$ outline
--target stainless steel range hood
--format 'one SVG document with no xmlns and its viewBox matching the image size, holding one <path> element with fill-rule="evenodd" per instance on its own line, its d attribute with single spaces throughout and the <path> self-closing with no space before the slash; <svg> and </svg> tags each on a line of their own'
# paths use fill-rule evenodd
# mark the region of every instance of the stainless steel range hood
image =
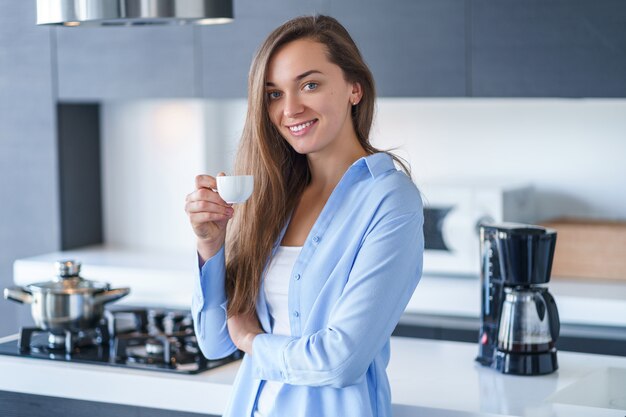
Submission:
<svg viewBox="0 0 626 417">
<path fill-rule="evenodd" d="M 226 23 L 233 20 L 233 9 L 232 0 L 37 0 L 37 25 L 93 26 L 130 26 L 176 24 L 211 24 Z"/>
</svg>

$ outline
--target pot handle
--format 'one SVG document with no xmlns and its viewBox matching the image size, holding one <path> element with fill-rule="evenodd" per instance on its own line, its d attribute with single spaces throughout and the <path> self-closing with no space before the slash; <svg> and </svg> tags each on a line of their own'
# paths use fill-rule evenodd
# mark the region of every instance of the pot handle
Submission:
<svg viewBox="0 0 626 417">
<path fill-rule="evenodd" d="M 131 289 L 127 287 L 125 288 L 121 288 L 108 290 L 100 293 L 94 294 L 94 302 L 98 304 L 102 304 L 114 301 L 119 299 L 129 294 Z"/>
<path fill-rule="evenodd" d="M 23 304 L 31 304 L 33 300 L 32 293 L 28 290 L 22 287 L 9 287 L 4 289 L 4 299 L 11 300 Z"/>
</svg>

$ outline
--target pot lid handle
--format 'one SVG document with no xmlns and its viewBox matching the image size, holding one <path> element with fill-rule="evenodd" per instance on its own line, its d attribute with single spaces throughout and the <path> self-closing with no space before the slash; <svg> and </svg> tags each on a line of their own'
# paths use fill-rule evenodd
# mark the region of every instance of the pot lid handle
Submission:
<svg viewBox="0 0 626 417">
<path fill-rule="evenodd" d="M 66 278 L 77 277 L 80 272 L 81 264 L 79 261 L 71 260 L 63 260 L 55 262 L 55 267 L 57 271 L 57 275 L 61 278 Z"/>
</svg>

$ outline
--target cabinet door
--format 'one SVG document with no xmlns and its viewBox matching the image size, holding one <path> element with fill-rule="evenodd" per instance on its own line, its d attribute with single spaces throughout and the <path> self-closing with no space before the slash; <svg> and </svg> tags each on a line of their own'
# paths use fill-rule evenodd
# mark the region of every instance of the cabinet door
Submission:
<svg viewBox="0 0 626 417">
<path fill-rule="evenodd" d="M 487 97 L 626 97 L 626 2 L 618 0 L 501 0 L 496 2 L 489 0 L 471 0 L 471 95 Z"/>
<path fill-rule="evenodd" d="M 371 0 L 337 0 L 332 3 L 331 14 L 344 24 L 353 37 L 373 73 L 377 86 L 379 96 L 394 97 L 445 97 L 466 95 L 465 56 L 465 0 L 395 0 L 391 1 Z"/>
<path fill-rule="evenodd" d="M 253 56 L 257 49 L 271 31 L 284 22 L 299 15 L 322 14 L 328 14 L 330 5 L 328 0 L 310 0 L 306 1 L 280 0 L 236 0 L 234 4 L 235 21 L 225 25 L 198 27 L 200 41 L 199 54 L 202 64 L 202 71 L 201 76 L 204 96 L 214 98 L 239 98 L 247 96 L 247 85 L 248 73 Z"/>
<path fill-rule="evenodd" d="M 58 92 L 60 100 L 83 100 L 188 97 L 197 96 L 195 64 L 193 26 L 111 27 L 56 27 L 58 79 Z"/>
<path fill-rule="evenodd" d="M 35 2 L 0 2 L 0 195 L 4 196 L 0 206 L 0 280 L 11 277 L 11 263 L 16 258 L 59 249 L 59 217 L 57 192 L 58 188 L 57 174 L 54 96 L 51 76 L 50 29 L 35 26 Z"/>
<path fill-rule="evenodd" d="M 12 285 L 12 273 L 13 261 L 18 258 L 60 250 L 60 241 L 58 189 L 56 156 L 54 98 L 51 76 L 50 29 L 35 26 L 36 3 L 32 1 L 1 1 L 0 6 L 0 194 L 2 198 L 0 205 L 0 287 Z M 2 300 L 0 304 L 0 335 L 13 334 L 19 326 L 31 324 L 30 309 Z"/>
</svg>

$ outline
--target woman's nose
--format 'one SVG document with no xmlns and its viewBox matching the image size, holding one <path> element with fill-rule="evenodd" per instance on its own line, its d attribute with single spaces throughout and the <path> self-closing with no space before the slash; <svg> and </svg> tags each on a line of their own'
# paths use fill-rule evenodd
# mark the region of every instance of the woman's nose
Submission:
<svg viewBox="0 0 626 417">
<path fill-rule="evenodd" d="M 296 95 L 286 95 L 284 103 L 285 103 L 284 112 L 285 116 L 292 118 L 303 112 L 304 107 L 302 103 Z"/>
</svg>

